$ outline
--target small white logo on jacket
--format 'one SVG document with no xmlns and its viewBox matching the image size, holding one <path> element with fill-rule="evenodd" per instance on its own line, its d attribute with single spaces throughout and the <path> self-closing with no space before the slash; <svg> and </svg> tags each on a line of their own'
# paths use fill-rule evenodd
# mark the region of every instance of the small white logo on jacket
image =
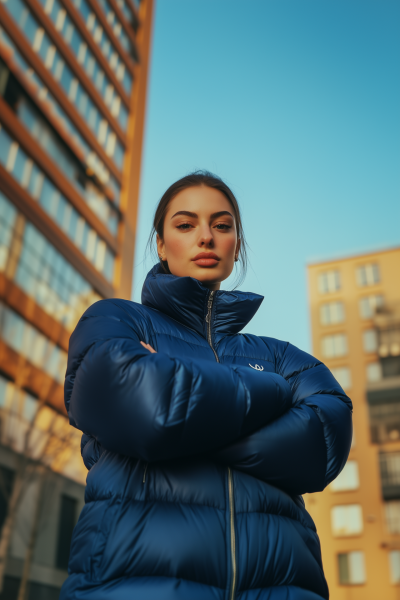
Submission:
<svg viewBox="0 0 400 600">
<path fill-rule="evenodd" d="M 254 366 L 249 363 L 249 366 L 254 369 L 258 371 L 263 371 L 264 369 L 264 367 L 257 364 Z"/>
</svg>

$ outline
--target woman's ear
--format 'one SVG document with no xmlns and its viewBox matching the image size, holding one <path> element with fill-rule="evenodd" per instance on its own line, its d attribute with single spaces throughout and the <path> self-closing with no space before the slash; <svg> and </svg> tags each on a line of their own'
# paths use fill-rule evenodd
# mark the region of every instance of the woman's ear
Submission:
<svg viewBox="0 0 400 600">
<path fill-rule="evenodd" d="M 156 238 L 158 257 L 159 255 L 160 260 L 165 261 L 167 260 L 165 250 L 165 246 L 164 242 L 159 235 L 160 234 L 157 234 Z"/>
<path fill-rule="evenodd" d="M 242 239 L 238 238 L 235 251 L 235 262 L 238 261 L 239 253 L 240 252 L 241 240 Z"/>
</svg>

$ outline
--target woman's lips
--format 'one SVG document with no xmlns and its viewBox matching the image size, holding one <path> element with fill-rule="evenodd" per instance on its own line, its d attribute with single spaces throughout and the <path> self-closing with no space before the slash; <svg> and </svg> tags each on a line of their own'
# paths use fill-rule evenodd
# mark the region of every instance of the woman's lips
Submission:
<svg viewBox="0 0 400 600">
<path fill-rule="evenodd" d="M 201 267 L 213 267 L 218 264 L 219 260 L 220 260 L 218 256 L 213 253 L 201 253 L 197 255 L 191 260 L 197 265 Z"/>
</svg>

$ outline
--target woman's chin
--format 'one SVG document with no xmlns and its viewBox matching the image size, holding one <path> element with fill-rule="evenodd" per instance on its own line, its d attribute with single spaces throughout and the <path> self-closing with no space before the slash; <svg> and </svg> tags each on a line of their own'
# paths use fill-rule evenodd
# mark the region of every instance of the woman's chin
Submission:
<svg viewBox="0 0 400 600">
<path fill-rule="evenodd" d="M 225 279 L 222 275 L 214 270 L 210 269 L 197 269 L 196 274 L 190 275 L 199 281 L 207 287 L 211 285 L 213 286 L 215 285 L 219 286 L 221 282 Z"/>
</svg>

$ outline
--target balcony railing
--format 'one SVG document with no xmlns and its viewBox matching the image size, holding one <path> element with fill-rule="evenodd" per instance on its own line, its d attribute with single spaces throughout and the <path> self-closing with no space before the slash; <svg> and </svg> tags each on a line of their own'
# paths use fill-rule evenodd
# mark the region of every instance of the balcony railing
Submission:
<svg viewBox="0 0 400 600">
<path fill-rule="evenodd" d="M 390 453 L 380 453 L 380 465 L 381 479 L 382 493 L 384 500 L 389 500 L 400 499 L 400 452 L 394 452 Z"/>
</svg>

